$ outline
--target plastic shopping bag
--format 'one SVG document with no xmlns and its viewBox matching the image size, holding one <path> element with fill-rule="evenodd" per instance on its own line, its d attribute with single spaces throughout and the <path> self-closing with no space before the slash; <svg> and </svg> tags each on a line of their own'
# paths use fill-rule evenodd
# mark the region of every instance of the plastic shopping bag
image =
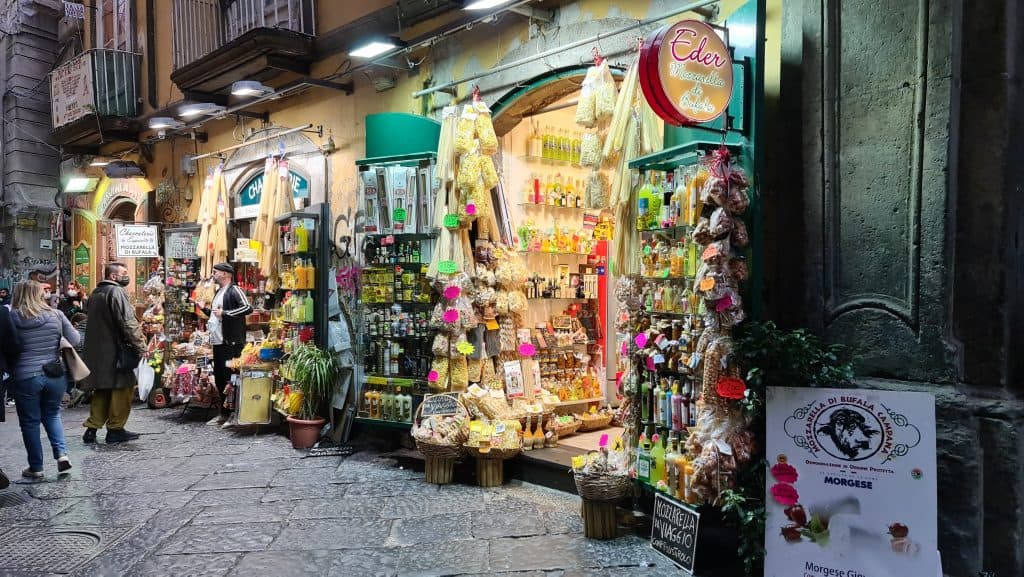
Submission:
<svg viewBox="0 0 1024 577">
<path fill-rule="evenodd" d="M 143 358 L 139 364 L 135 371 L 137 379 L 139 398 L 143 401 L 147 401 L 150 394 L 153 388 L 155 379 L 155 370 L 150 366 L 147 358 Z"/>
</svg>

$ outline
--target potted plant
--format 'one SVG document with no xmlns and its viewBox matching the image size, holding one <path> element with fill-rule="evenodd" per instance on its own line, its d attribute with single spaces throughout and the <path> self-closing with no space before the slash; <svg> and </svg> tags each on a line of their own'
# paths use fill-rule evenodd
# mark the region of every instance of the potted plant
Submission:
<svg viewBox="0 0 1024 577">
<path fill-rule="evenodd" d="M 291 440 L 294 448 L 301 449 L 312 447 L 318 439 L 325 420 L 317 413 L 325 399 L 331 394 L 338 372 L 338 365 L 334 355 L 313 345 L 305 344 L 293 351 L 287 360 L 289 373 L 294 387 L 301 395 L 301 403 L 297 414 L 288 417 Z"/>
</svg>

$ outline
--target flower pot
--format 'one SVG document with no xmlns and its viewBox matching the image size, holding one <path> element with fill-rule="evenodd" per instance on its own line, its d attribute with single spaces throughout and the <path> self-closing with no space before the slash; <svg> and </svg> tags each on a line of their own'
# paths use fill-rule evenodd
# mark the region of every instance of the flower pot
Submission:
<svg viewBox="0 0 1024 577">
<path fill-rule="evenodd" d="M 286 420 L 289 422 L 290 438 L 294 449 L 307 449 L 312 447 L 319 439 L 320 432 L 326 420 L 319 417 L 314 420 L 303 420 L 289 415 Z"/>
</svg>

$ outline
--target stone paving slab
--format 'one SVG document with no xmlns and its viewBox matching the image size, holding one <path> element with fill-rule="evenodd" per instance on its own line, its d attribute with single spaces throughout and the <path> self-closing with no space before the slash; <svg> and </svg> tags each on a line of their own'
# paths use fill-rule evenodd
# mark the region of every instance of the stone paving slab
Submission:
<svg viewBox="0 0 1024 577">
<path fill-rule="evenodd" d="M 180 421 L 178 410 L 152 411 L 135 407 L 127 428 L 146 433 L 139 440 L 119 445 L 96 444 L 86 445 L 80 440 L 87 408 L 68 411 L 65 418 L 70 455 L 75 466 L 70 477 L 57 479 L 52 470 L 42 483 L 15 481 L 14 489 L 28 496 L 28 504 L 0 509 L 0 534 L 12 527 L 124 527 L 129 533 L 72 573 L 72 577 L 173 576 L 317 576 L 338 577 L 389 576 L 610 577 L 679 575 L 678 571 L 651 550 L 645 539 L 625 537 L 605 543 L 583 539 L 578 497 L 512 480 L 498 488 L 426 485 L 422 472 L 400 469 L 395 461 L 366 448 L 349 457 L 304 458 L 285 438 L 276 434 L 226 431 L 194 421 Z M 25 458 L 17 426 L 0 426 L 0 466 L 10 473 L 22 470 Z M 53 577 L 44 572 L 21 573 L 18 577 Z"/>
</svg>

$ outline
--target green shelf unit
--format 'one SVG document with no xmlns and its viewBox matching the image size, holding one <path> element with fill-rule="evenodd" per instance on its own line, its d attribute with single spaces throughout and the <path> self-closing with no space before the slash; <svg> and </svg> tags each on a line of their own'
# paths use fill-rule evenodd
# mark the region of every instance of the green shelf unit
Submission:
<svg viewBox="0 0 1024 577">
<path fill-rule="evenodd" d="M 356 417 L 354 420 L 355 423 L 378 427 L 389 428 L 401 430 L 411 430 L 411 423 L 388 421 L 378 419 L 374 419 L 362 417 Z"/>
</svg>

